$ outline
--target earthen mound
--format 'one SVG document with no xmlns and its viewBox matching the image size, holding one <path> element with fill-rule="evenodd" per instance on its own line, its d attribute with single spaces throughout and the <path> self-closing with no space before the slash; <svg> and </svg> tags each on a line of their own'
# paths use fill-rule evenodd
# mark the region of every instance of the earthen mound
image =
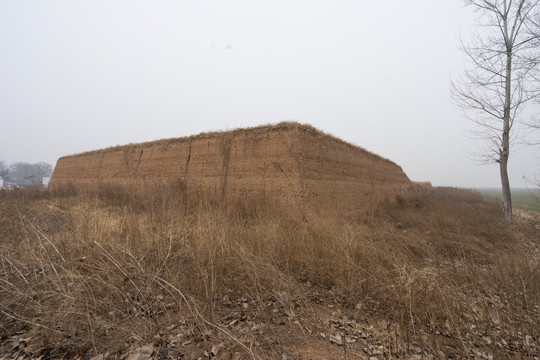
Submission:
<svg viewBox="0 0 540 360">
<path fill-rule="evenodd" d="M 304 206 L 308 205 L 338 209 L 345 212 L 359 210 L 372 210 L 376 205 L 409 187 L 411 182 L 401 168 L 391 161 L 322 132 L 308 125 L 288 122 L 279 124 L 222 132 L 205 133 L 194 136 L 119 146 L 62 157 L 57 162 L 50 184 L 54 188 L 69 184 L 81 189 L 92 189 L 104 184 L 128 186 L 160 182 L 182 182 L 186 191 L 211 191 L 222 197 L 259 195 L 284 203 Z"/>
</svg>

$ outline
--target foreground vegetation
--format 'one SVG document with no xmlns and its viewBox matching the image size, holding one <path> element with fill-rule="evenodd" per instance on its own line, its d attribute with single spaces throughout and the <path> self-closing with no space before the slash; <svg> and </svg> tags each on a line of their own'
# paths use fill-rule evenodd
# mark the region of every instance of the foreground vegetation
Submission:
<svg viewBox="0 0 540 360">
<path fill-rule="evenodd" d="M 440 189 L 398 196 L 373 215 L 356 217 L 279 208 L 261 199 L 216 200 L 209 196 L 186 194 L 179 186 L 162 187 L 129 192 L 107 187 L 93 193 L 57 192 L 22 190 L 0 192 L 0 357 L 114 359 L 182 358 L 187 359 L 321 359 L 407 358 L 502 358 L 539 356 L 540 316 L 540 283 L 538 218 L 519 219 L 511 228 L 501 221 L 500 208 L 477 193 L 454 189 Z"/>
</svg>

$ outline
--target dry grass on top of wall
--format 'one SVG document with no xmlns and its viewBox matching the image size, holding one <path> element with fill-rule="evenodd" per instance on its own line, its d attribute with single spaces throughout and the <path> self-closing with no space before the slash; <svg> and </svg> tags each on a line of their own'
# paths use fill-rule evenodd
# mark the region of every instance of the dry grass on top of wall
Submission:
<svg viewBox="0 0 540 360">
<path fill-rule="evenodd" d="M 64 156 L 65 157 L 79 157 L 106 152 L 111 152 L 118 151 L 124 148 L 142 147 L 143 148 L 152 146 L 167 145 L 173 143 L 180 143 L 203 139 L 214 138 L 225 136 L 238 136 L 236 135 L 257 136 L 272 131 L 285 131 L 294 130 L 313 135 L 323 141 L 330 141 L 339 143 L 357 151 L 364 153 L 389 163 L 397 165 L 389 159 L 384 158 L 361 147 L 348 142 L 326 133 L 310 125 L 296 122 L 282 122 L 277 124 L 272 124 L 253 127 L 243 128 L 227 131 L 217 131 L 205 132 L 195 135 L 178 138 L 163 139 L 139 143 L 132 143 L 124 145 L 117 145 L 105 148 Z"/>
</svg>

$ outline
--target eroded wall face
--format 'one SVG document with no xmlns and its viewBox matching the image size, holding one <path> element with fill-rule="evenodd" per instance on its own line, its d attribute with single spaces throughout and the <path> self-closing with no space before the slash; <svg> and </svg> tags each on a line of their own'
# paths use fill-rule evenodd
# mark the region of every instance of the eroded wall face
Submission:
<svg viewBox="0 0 540 360">
<path fill-rule="evenodd" d="M 364 212 L 372 211 L 385 201 L 392 199 L 410 186 L 411 182 L 399 166 L 387 160 L 358 148 L 350 146 L 334 139 L 323 141 L 313 134 L 308 132 L 304 132 L 299 135 L 298 155 L 302 160 L 302 165 L 300 169 L 301 182 L 306 203 L 318 208 L 329 207 L 348 213 L 357 211 Z"/>
<path fill-rule="evenodd" d="M 126 186 L 166 181 L 183 181 L 188 189 L 209 191 L 228 196 L 258 193 L 274 198 L 284 199 L 295 198 L 300 192 L 297 164 L 292 158 L 289 150 L 294 140 L 292 131 L 275 130 L 257 133 L 240 132 L 219 134 L 215 136 L 180 140 L 164 141 L 146 144 L 129 145 L 112 150 L 106 150 L 60 158 L 56 166 L 51 181 L 53 187 L 68 183 L 81 188 L 88 189 L 96 188 L 102 184 L 114 184 Z"/>
<path fill-rule="evenodd" d="M 317 209 L 336 209 L 341 212 L 368 212 L 374 209 L 382 202 L 393 197 L 412 184 L 399 166 L 376 155 L 315 131 L 298 128 L 270 128 L 263 131 L 235 131 L 197 137 L 126 146 L 111 150 L 107 150 L 61 158 L 58 162 L 51 180 L 52 188 L 67 183 L 86 189 L 96 188 L 102 184 L 115 184 L 123 186 L 182 181 L 188 191 L 209 191 L 223 197 L 262 195 L 269 199 L 302 208 L 311 207 Z"/>
</svg>

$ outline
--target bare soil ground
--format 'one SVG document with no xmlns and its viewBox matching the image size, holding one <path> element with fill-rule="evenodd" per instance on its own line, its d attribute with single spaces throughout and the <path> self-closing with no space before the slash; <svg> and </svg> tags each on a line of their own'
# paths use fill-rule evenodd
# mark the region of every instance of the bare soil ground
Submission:
<svg viewBox="0 0 540 360">
<path fill-rule="evenodd" d="M 110 186 L 91 192 L 0 191 L 0 359 L 268 359 L 461 359 L 538 359 L 540 348 L 540 217 L 536 214 L 519 211 L 514 225 L 502 223 L 500 207 L 469 191 L 441 188 L 395 196 L 367 216 L 347 216 L 307 211 L 303 214 L 263 199 L 245 198 L 223 200 L 202 194 L 189 194 L 172 185 L 133 193 Z"/>
</svg>

